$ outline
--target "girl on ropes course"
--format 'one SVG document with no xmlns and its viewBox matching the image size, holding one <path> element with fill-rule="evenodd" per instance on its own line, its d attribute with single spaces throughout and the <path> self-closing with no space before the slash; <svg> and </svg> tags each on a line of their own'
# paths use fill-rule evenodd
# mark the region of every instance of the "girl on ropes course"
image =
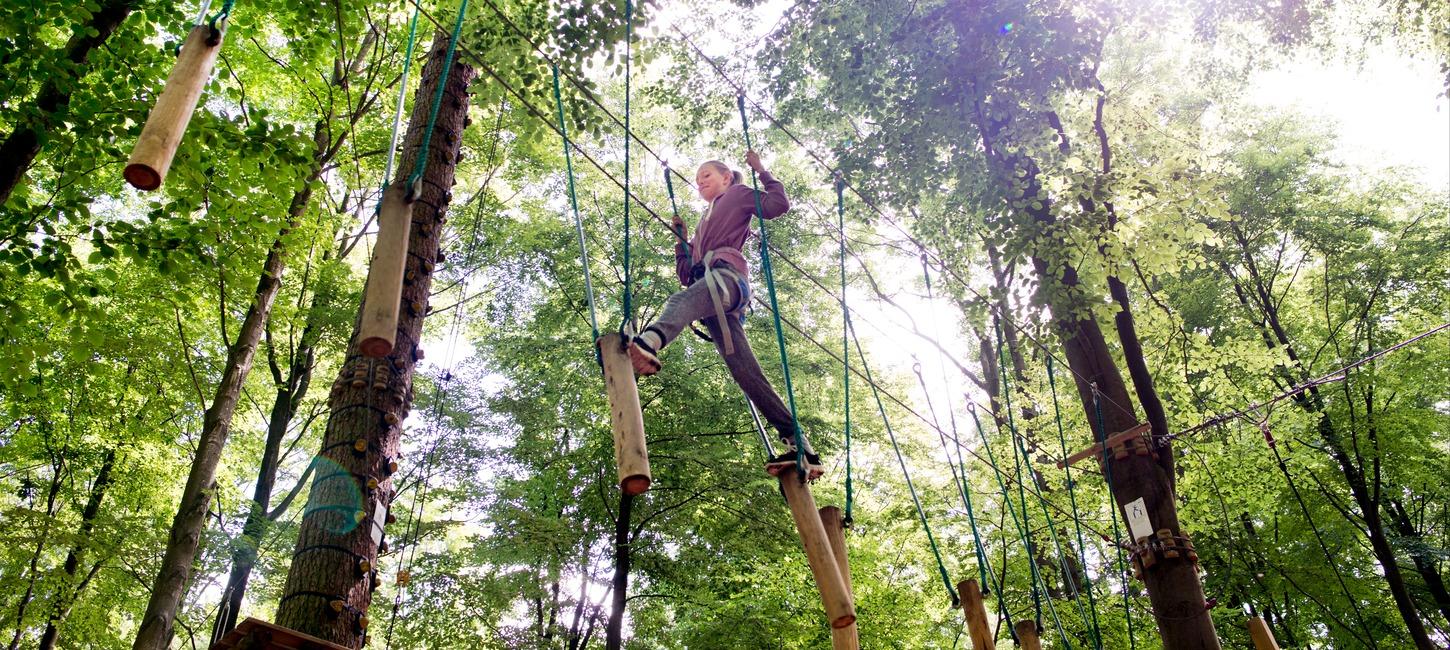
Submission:
<svg viewBox="0 0 1450 650">
<path fill-rule="evenodd" d="M 798 453 L 792 413 L 767 380 L 747 341 L 743 328 L 745 309 L 750 299 L 749 268 L 741 247 L 752 234 L 749 224 L 758 204 L 763 219 L 774 219 L 788 212 L 790 205 L 782 183 L 766 171 L 755 150 L 746 153 L 746 163 L 755 171 L 764 187 L 758 198 L 743 182 L 742 174 L 717 159 L 703 163 L 695 174 L 699 196 L 711 204 L 700 221 L 693 238 L 688 237 L 687 225 L 676 215 L 672 223 L 678 235 L 675 251 L 678 277 L 685 289 L 669 297 L 659 318 L 632 338 L 628 351 L 636 374 L 643 376 L 655 374 L 662 368 L 657 355 L 691 323 L 702 321 L 735 380 L 762 414 L 778 430 L 784 451 L 769 458 L 765 469 L 773 476 L 797 466 Z M 807 443 L 804 453 L 808 478 L 812 480 L 824 473 L 819 458 Z"/>
</svg>

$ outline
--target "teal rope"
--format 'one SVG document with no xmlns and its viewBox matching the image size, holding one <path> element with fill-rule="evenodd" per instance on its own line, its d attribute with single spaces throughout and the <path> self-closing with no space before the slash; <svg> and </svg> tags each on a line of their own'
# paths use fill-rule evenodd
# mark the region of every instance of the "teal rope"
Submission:
<svg viewBox="0 0 1450 650">
<path fill-rule="evenodd" d="M 225 0 L 221 8 L 208 22 L 209 26 L 213 29 L 217 29 L 218 22 L 228 19 L 235 4 L 235 0 Z"/>
<path fill-rule="evenodd" d="M 667 163 L 663 163 L 663 171 L 673 216 L 679 218 L 679 212 L 672 180 L 672 172 Z M 691 245 L 682 229 L 677 229 L 674 233 L 680 245 L 682 246 L 687 258 L 691 253 Z"/>
<path fill-rule="evenodd" d="M 751 178 L 756 214 L 760 228 L 760 249 L 762 261 L 762 271 L 767 287 L 781 360 L 789 407 L 792 415 L 792 424 L 795 444 L 797 449 L 797 468 L 802 477 L 806 477 L 807 471 L 805 460 L 805 442 L 798 418 L 785 342 L 770 258 L 766 227 L 755 170 L 751 169 Z M 747 148 L 752 150 L 749 125 L 744 106 L 744 95 L 737 95 L 737 104 L 742 123 L 742 129 Z"/>
<path fill-rule="evenodd" d="M 1017 511 L 1013 506 L 1010 499 L 1010 492 L 1006 485 L 985 432 L 976 413 L 976 409 L 969 403 L 969 412 L 973 420 L 983 447 L 988 455 L 988 464 L 992 467 L 995 478 L 1002 495 L 1004 508 L 1010 515 L 1025 549 L 1029 549 L 1028 563 L 1032 587 L 1035 591 L 1042 579 L 1038 571 L 1034 557 L 1030 557 L 1030 546 L 1027 540 L 1026 523 L 1019 519 Z M 1050 614 L 1063 641 L 1071 649 L 1071 643 L 1066 636 L 1052 600 L 1048 598 L 1047 603 Z"/>
<path fill-rule="evenodd" d="M 844 485 L 845 493 L 845 509 L 843 525 L 848 527 L 853 520 L 854 493 L 853 480 L 850 384 L 849 342 L 847 338 L 847 332 L 850 326 L 850 316 L 847 302 L 846 259 L 846 242 L 844 226 L 844 201 L 843 196 L 844 180 L 838 172 L 835 177 L 835 186 L 837 202 L 838 226 L 841 232 L 840 261 L 840 274 L 843 333 L 843 346 L 844 418 L 845 458 L 846 473 Z"/>
<path fill-rule="evenodd" d="M 862 348 L 853 326 L 849 330 L 851 338 L 855 344 L 868 385 L 870 386 L 885 428 L 901 469 L 918 515 L 928 539 L 930 547 L 935 558 L 939 574 L 948 592 L 953 609 L 960 606 L 960 601 L 944 563 L 906 465 L 903 456 L 891 425 Z"/>
<path fill-rule="evenodd" d="M 1110 505 L 1110 517 L 1112 524 L 1114 537 L 1112 544 L 1116 551 L 1120 579 L 1122 583 L 1123 604 L 1131 650 L 1136 647 L 1135 643 L 1128 585 L 1128 577 L 1124 555 L 1120 544 L 1121 534 L 1118 524 L 1118 507 L 1112 484 L 1112 466 L 1108 448 L 1104 443 L 1101 458 L 1104 469 Z M 1105 442 L 1107 437 L 1101 405 L 1099 392 L 1095 382 L 1091 386 L 1093 397 L 1093 404 L 1096 420 L 1097 436 L 1098 442 Z"/>
<path fill-rule="evenodd" d="M 994 318 L 994 328 L 997 346 L 997 363 L 1005 413 L 1011 438 L 1015 446 L 1017 442 L 1017 434 L 1011 401 L 1011 389 L 1008 379 L 1002 333 L 999 321 Z M 1029 521 L 1025 491 L 1025 482 L 1022 478 L 1022 469 L 1020 460 L 1015 450 L 1013 454 L 1014 468 L 1017 476 L 1018 498 L 1021 505 L 1021 514 L 1025 525 Z M 1034 581 L 1031 594 L 1038 628 L 1042 629 L 1042 605 L 1041 592 Z M 1029 534 L 1024 533 L 1023 540 L 1029 557 L 1035 556 L 1035 545 Z M 1026 530 L 1031 530 L 1028 525 Z"/>
<path fill-rule="evenodd" d="M 384 191 L 391 181 L 397 146 L 406 98 L 408 82 L 414 53 L 419 15 L 421 11 L 421 6 L 415 3 L 413 15 L 410 21 L 408 40 L 404 57 L 404 66 L 399 83 L 399 92 L 397 97 L 393 124 L 380 194 Z M 381 200 L 376 207 L 380 210 Z"/>
<path fill-rule="evenodd" d="M 1086 547 L 1075 492 L 1075 484 L 1072 478 L 1070 465 L 1064 463 L 1065 480 L 1070 500 L 1072 514 L 1078 542 L 1078 556 L 1084 567 L 1084 575 L 1086 575 Z M 1047 371 L 1053 402 L 1054 412 L 1063 458 L 1066 459 L 1069 455 L 1065 440 L 1065 436 L 1055 383 L 1054 363 L 1052 357 L 1047 357 Z M 1096 610 L 1093 584 L 1089 578 L 1086 591 L 1093 630 L 1093 638 L 1096 650 L 1102 650 L 1101 630 Z"/>
<path fill-rule="evenodd" d="M 556 103 L 558 122 L 563 144 L 567 175 L 567 184 L 571 209 L 574 217 L 580 250 L 581 263 L 585 285 L 592 335 L 591 341 L 598 341 L 600 336 L 584 231 L 577 201 L 574 173 L 572 166 L 571 145 L 565 121 L 565 116 L 560 87 L 559 67 L 555 63 L 552 67 L 553 79 L 553 90 Z M 602 366 L 601 352 L 596 344 L 595 349 L 596 358 Z"/>
<path fill-rule="evenodd" d="M 461 0 L 453 31 L 441 71 L 442 79 L 440 79 L 435 92 L 421 148 L 415 162 L 415 168 L 408 180 L 411 197 L 416 198 L 417 188 L 426 169 L 429 150 L 442 100 L 446 87 L 446 81 L 450 72 L 467 9 L 469 0 Z"/>
<path fill-rule="evenodd" d="M 620 327 L 621 331 L 633 322 L 633 311 L 631 245 L 630 155 L 631 151 L 630 142 L 632 138 L 630 101 L 631 91 L 631 69 L 633 6 L 632 0 L 625 0 L 625 25 L 626 29 L 625 68 L 624 127 L 625 131 L 623 187 L 624 191 L 624 243 L 623 256 L 624 276 L 623 317 Z"/>
</svg>

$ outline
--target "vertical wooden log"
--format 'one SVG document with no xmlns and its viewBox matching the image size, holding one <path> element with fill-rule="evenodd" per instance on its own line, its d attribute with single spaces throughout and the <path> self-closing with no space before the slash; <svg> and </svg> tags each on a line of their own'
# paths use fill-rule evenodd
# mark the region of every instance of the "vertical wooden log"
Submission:
<svg viewBox="0 0 1450 650">
<path fill-rule="evenodd" d="M 992 650 L 995 645 L 988 619 L 982 592 L 976 579 L 968 579 L 958 583 L 959 598 L 963 607 L 973 650 Z"/>
<path fill-rule="evenodd" d="M 1248 627 L 1255 650 L 1279 650 L 1279 647 L 1273 634 L 1264 619 L 1256 616 L 1248 618 Z"/>
<path fill-rule="evenodd" d="M 621 337 L 617 332 L 600 337 L 598 344 L 603 362 L 605 382 L 610 405 L 618 477 L 621 490 L 632 497 L 648 490 L 652 482 L 637 386 L 632 365 L 625 351 Z"/>
<path fill-rule="evenodd" d="M 845 541 L 842 511 L 833 505 L 819 508 L 819 515 L 831 546 L 838 570 L 847 593 L 854 599 L 849 563 L 849 558 Z M 842 628 L 832 628 L 832 650 L 857 650 L 859 647 L 858 626 L 854 623 Z"/>
<path fill-rule="evenodd" d="M 1035 621 L 1029 619 L 1019 621 L 1015 624 L 1014 629 L 1018 638 L 1021 650 L 1041 650 L 1042 646 L 1038 634 L 1037 627 Z"/>
<path fill-rule="evenodd" d="M 407 199 L 407 189 L 403 182 L 391 184 L 385 189 L 378 216 L 379 231 L 369 269 L 359 333 L 359 350 L 366 356 L 377 358 L 389 355 L 394 347 L 398 325 L 403 282 L 411 227 L 412 205 Z"/>
<path fill-rule="evenodd" d="M 809 489 L 794 471 L 782 472 L 778 478 L 798 530 L 812 572 L 822 596 L 824 607 L 833 628 L 843 628 L 852 625 L 856 619 L 852 599 L 840 571 L 824 526 Z"/>
<path fill-rule="evenodd" d="M 182 47 L 174 67 L 161 94 L 148 117 L 123 174 L 128 183 L 140 190 L 150 191 L 159 188 L 167 173 L 203 90 L 211 74 L 218 56 L 226 26 L 225 21 L 220 21 L 216 30 L 205 24 L 193 27 Z"/>
</svg>

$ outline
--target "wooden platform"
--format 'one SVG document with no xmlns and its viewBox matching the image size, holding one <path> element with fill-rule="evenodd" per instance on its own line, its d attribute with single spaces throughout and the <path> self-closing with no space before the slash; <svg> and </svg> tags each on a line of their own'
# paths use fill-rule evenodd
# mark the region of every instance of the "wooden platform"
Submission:
<svg viewBox="0 0 1450 650">
<path fill-rule="evenodd" d="M 220 641 L 212 646 L 210 650 L 352 650 L 341 645 L 336 644 L 253 618 L 247 618 Z"/>
</svg>

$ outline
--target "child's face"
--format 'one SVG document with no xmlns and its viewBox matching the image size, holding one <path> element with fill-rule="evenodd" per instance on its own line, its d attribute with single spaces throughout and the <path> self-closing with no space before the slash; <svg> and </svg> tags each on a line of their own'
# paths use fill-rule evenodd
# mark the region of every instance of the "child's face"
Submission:
<svg viewBox="0 0 1450 650">
<path fill-rule="evenodd" d="M 713 165 L 706 164 L 700 167 L 696 175 L 696 183 L 700 197 L 707 201 L 712 201 L 723 193 L 731 184 L 730 177 Z"/>
</svg>

